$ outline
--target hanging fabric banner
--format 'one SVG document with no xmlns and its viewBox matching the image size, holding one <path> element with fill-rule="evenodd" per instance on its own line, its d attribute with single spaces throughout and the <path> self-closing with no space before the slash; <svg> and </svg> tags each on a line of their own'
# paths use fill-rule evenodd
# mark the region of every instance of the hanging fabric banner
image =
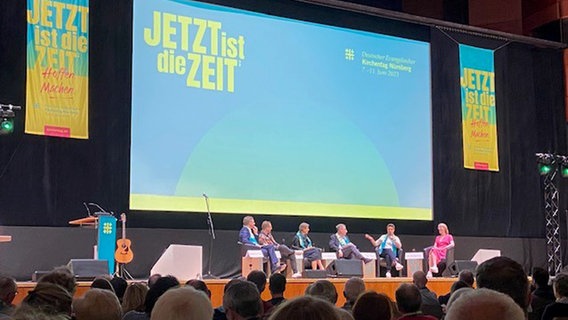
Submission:
<svg viewBox="0 0 568 320">
<path fill-rule="evenodd" d="M 494 68 L 494 51 L 459 44 L 460 58 L 460 75 L 463 142 L 464 168 L 479 170 L 499 171 L 496 111 Z"/>
<path fill-rule="evenodd" d="M 88 139 L 88 23 L 89 7 L 88 0 L 27 0 L 27 68 L 25 132 L 31 134 L 73 138 Z"/>
</svg>

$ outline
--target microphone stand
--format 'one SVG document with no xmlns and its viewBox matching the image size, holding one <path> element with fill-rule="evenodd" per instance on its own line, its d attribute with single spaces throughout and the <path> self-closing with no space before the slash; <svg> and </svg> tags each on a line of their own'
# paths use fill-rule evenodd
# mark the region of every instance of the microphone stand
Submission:
<svg viewBox="0 0 568 320">
<path fill-rule="evenodd" d="M 207 223 L 209 227 L 210 241 L 209 249 L 208 270 L 207 274 L 202 277 L 204 279 L 218 279 L 220 278 L 216 276 L 211 273 L 212 259 L 213 247 L 214 241 L 216 237 L 212 218 L 209 205 L 209 200 L 208 196 L 204 193 L 203 195 L 205 199 L 207 211 Z"/>
</svg>

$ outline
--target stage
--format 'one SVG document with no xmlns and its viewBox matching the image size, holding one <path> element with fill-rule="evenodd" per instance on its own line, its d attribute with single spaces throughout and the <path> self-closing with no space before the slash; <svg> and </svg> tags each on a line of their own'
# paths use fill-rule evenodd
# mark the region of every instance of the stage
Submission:
<svg viewBox="0 0 568 320">
<path fill-rule="evenodd" d="M 365 278 L 366 289 L 384 293 L 394 300 L 396 290 L 401 283 L 409 283 L 413 280 L 410 278 Z M 285 294 L 285 298 L 290 298 L 303 295 L 307 286 L 319 279 L 294 279 L 288 278 L 287 287 Z M 212 294 L 211 298 L 213 307 L 222 305 L 223 288 L 230 279 L 220 279 L 218 280 L 205 280 Z M 456 278 L 435 278 L 429 280 L 427 287 L 438 295 L 448 293 L 452 284 L 458 279 Z M 36 282 L 18 282 L 18 295 L 13 303 L 18 304 L 26 297 L 27 293 L 35 287 Z M 338 292 L 338 300 L 337 305 L 340 306 L 344 304 L 345 300 L 342 293 L 347 278 L 326 278 L 334 284 Z M 90 288 L 91 282 L 79 282 L 76 290 L 75 297 L 80 297 Z M 262 299 L 266 300 L 270 299 L 270 295 L 267 284 L 266 290 L 262 293 Z"/>
</svg>

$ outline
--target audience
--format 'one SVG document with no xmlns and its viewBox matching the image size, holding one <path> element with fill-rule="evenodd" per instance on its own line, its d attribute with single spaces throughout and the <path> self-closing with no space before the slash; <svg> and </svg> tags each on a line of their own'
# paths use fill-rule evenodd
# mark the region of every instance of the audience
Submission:
<svg viewBox="0 0 568 320">
<path fill-rule="evenodd" d="M 525 316 L 523 311 L 508 295 L 492 290 L 482 288 L 475 290 L 471 289 L 464 291 L 465 293 L 461 294 L 459 298 L 452 302 L 445 319 L 446 320 L 524 320 Z"/>
<path fill-rule="evenodd" d="M 335 306 L 337 302 L 338 298 L 338 294 L 336 289 L 334 285 L 328 280 L 318 280 L 308 286 L 305 291 L 306 295 L 314 296 L 325 300 L 331 303 Z M 336 308 L 336 312 L 342 320 L 354 319 L 353 318 L 350 312 L 346 310 L 340 308 Z"/>
<path fill-rule="evenodd" d="M 39 279 L 38 283 L 46 282 L 56 284 L 61 286 L 67 290 L 72 296 L 75 294 L 76 286 L 76 280 L 73 273 L 65 266 L 61 266 L 53 269 L 52 271 L 44 275 Z"/>
<path fill-rule="evenodd" d="M 45 282 L 38 283 L 33 290 L 29 291 L 27 296 L 23 300 L 20 307 L 29 307 L 46 314 L 70 316 L 72 313 L 72 296 L 66 289 L 56 284 Z"/>
<path fill-rule="evenodd" d="M 149 288 L 150 288 L 155 284 L 158 279 L 162 277 L 161 274 L 152 274 L 148 279 L 147 283 Z"/>
<path fill-rule="evenodd" d="M 95 288 L 97 289 L 101 289 L 110 291 L 114 294 L 116 294 L 112 285 L 110 281 L 105 278 L 100 277 L 102 278 L 97 278 L 92 282 L 90 287 L 93 289 Z"/>
<path fill-rule="evenodd" d="M 543 312 L 546 306 L 554 302 L 555 298 L 553 288 L 549 284 L 549 275 L 548 271 L 543 268 L 535 267 L 533 270 L 532 279 L 534 290 L 531 294 L 531 310 L 528 315 L 529 320 L 541 320 Z"/>
<path fill-rule="evenodd" d="M 373 291 L 369 291 L 360 295 L 354 304 L 352 310 L 352 314 L 355 320 L 391 320 L 393 316 L 392 303 L 389 297 L 381 293 L 377 293 Z"/>
<path fill-rule="evenodd" d="M 144 304 L 148 288 L 146 284 L 140 282 L 136 282 L 130 284 L 126 289 L 123 297 L 122 304 L 122 309 L 124 314 L 128 313 L 128 312 L 133 310 L 142 313 L 146 309 Z"/>
<path fill-rule="evenodd" d="M 122 309 L 119 301 L 116 295 L 112 291 L 105 289 L 93 288 L 86 292 L 83 297 L 75 300 L 73 304 L 74 315 L 76 320 L 120 320 L 122 317 Z"/>
<path fill-rule="evenodd" d="M 116 295 L 120 302 L 122 302 L 125 291 L 128 286 L 128 282 L 124 279 L 120 277 L 115 276 L 110 280 L 110 284 L 111 284 Z"/>
<path fill-rule="evenodd" d="M 33 307 L 23 305 L 17 308 L 17 309 L 12 317 L 5 319 L 16 320 L 69 320 L 71 316 L 62 314 L 52 314 L 46 313 Z"/>
<path fill-rule="evenodd" d="M 265 288 L 266 288 L 267 278 L 266 274 L 262 271 L 258 270 L 254 270 L 249 273 L 247 277 L 247 281 L 251 282 L 256 285 L 260 295 L 264 292 Z M 268 314 L 273 307 L 273 305 L 268 301 L 261 300 L 263 309 L 263 314 Z"/>
<path fill-rule="evenodd" d="M 0 319 L 6 318 L 14 312 L 15 307 L 12 303 L 17 294 L 18 289 L 17 284 L 14 278 L 4 275 L 0 275 Z"/>
<path fill-rule="evenodd" d="M 144 312 L 140 312 L 133 310 L 130 311 L 124 315 L 123 320 L 147 320 L 149 319 L 155 304 L 159 297 L 163 294 L 169 289 L 180 286 L 179 281 L 175 277 L 171 276 L 164 276 L 157 279 L 153 286 L 149 288 L 148 292 L 147 292 L 144 304 L 145 307 Z"/>
<path fill-rule="evenodd" d="M 346 281 L 343 292 L 344 298 L 345 296 L 346 301 L 342 308 L 346 310 L 351 311 L 353 306 L 355 302 L 361 293 L 362 294 L 365 290 L 365 283 L 361 278 L 357 277 L 352 277 Z"/>
<path fill-rule="evenodd" d="M 452 293 L 450 298 L 446 306 L 446 314 L 451 307 L 452 303 L 458 299 L 462 295 L 474 290 L 473 288 L 469 287 L 465 287 L 463 288 L 457 289 L 453 292 Z"/>
<path fill-rule="evenodd" d="M 476 279 L 477 287 L 491 289 L 508 295 L 526 312 L 529 305 L 530 294 L 527 275 L 520 264 L 510 258 L 509 257 L 495 257 L 484 262 L 478 266 L 477 270 Z"/>
<path fill-rule="evenodd" d="M 447 305 L 448 302 L 452 293 L 456 290 L 465 287 L 469 287 L 473 288 L 474 281 L 475 281 L 473 272 L 470 270 L 461 270 L 458 276 L 458 281 L 453 284 L 449 293 L 448 294 L 439 296 L 438 299 L 439 302 L 442 306 Z"/>
<path fill-rule="evenodd" d="M 398 320 L 432 320 L 437 319 L 430 315 L 423 315 L 420 309 L 422 303 L 422 299 L 420 291 L 417 286 L 413 284 L 404 283 L 399 286 L 395 293 L 397 308 L 402 313 L 402 317 L 398 318 Z"/>
<path fill-rule="evenodd" d="M 284 293 L 286 289 L 286 285 L 287 281 L 285 276 L 280 273 L 275 273 L 270 276 L 269 281 L 269 289 L 271 296 L 271 300 L 268 301 L 274 306 L 277 306 L 286 300 L 284 297 Z"/>
<path fill-rule="evenodd" d="M 195 279 L 191 279 L 186 282 L 186 286 L 190 286 L 196 289 L 197 290 L 204 292 L 209 299 L 211 298 L 211 292 L 204 281 Z"/>
<path fill-rule="evenodd" d="M 213 320 L 225 320 L 227 319 L 224 307 L 222 305 L 219 307 L 214 309 Z M 237 283 L 244 281 L 246 281 L 244 278 L 240 277 L 241 278 L 235 278 L 230 280 L 224 287 L 224 295 L 231 286 Z"/>
<path fill-rule="evenodd" d="M 341 319 L 333 305 L 327 301 L 308 295 L 306 296 L 298 297 L 287 301 L 280 305 L 269 318 L 269 320 L 339 320 Z"/>
<path fill-rule="evenodd" d="M 543 312 L 541 320 L 551 320 L 557 318 L 561 318 L 563 319 L 568 318 L 568 274 L 564 273 L 559 273 L 561 274 L 557 274 L 553 282 L 553 288 L 556 299 L 556 301 L 546 306 Z"/>
<path fill-rule="evenodd" d="M 213 315 L 213 311 L 210 300 L 204 292 L 196 289 L 191 286 L 184 286 L 186 287 L 171 289 L 164 293 L 158 300 L 155 305 L 151 314 L 151 320 L 183 320 L 187 319 L 194 320 L 211 320 Z"/>
<path fill-rule="evenodd" d="M 438 319 L 442 319 L 443 313 L 442 308 L 439 302 L 435 293 L 429 290 L 426 286 L 428 282 L 426 275 L 423 271 L 418 271 L 413 274 L 413 282 L 418 288 L 420 292 L 422 302 L 420 309 L 424 315 L 430 315 Z"/>
<path fill-rule="evenodd" d="M 228 320 L 250 320 L 261 319 L 263 312 L 262 307 L 262 303 L 259 292 L 256 285 L 248 281 L 239 281 L 230 286 L 225 293 L 223 297 L 223 307 Z"/>
</svg>

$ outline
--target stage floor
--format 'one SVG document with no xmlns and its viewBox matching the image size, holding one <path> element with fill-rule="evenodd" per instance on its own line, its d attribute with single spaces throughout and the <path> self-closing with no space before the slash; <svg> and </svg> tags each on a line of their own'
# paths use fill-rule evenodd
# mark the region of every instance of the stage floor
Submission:
<svg viewBox="0 0 568 320">
<path fill-rule="evenodd" d="M 395 296 L 394 293 L 401 283 L 408 283 L 412 282 L 412 278 L 365 278 L 366 289 L 384 293 L 394 300 Z M 287 284 L 287 288 L 285 294 L 285 298 L 290 298 L 303 295 L 307 286 L 319 279 L 306 279 L 308 278 L 294 279 L 289 278 Z M 223 288 L 230 279 L 221 279 L 217 280 L 204 280 L 207 284 L 212 293 L 211 299 L 213 307 L 221 306 L 222 302 Z M 427 287 L 438 295 L 448 293 L 452 284 L 458 279 L 456 278 L 435 278 L 429 280 Z M 35 286 L 36 282 L 18 282 L 18 293 L 14 303 L 19 304 L 31 289 L 32 291 Z M 340 306 L 344 304 L 345 300 L 342 294 L 346 278 L 326 278 L 334 284 L 338 292 L 338 300 L 337 305 Z M 75 297 L 80 297 L 90 288 L 91 282 L 79 282 L 76 291 Z M 266 300 L 270 299 L 270 294 L 267 287 L 262 295 L 262 299 Z"/>
</svg>

